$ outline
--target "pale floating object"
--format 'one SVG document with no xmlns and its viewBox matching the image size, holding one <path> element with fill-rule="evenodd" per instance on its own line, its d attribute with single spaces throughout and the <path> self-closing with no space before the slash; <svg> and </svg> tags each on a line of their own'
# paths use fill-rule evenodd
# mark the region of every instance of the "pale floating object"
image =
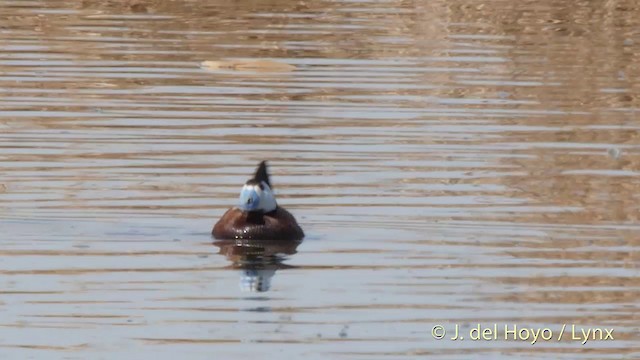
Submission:
<svg viewBox="0 0 640 360">
<path fill-rule="evenodd" d="M 222 61 L 204 61 L 200 64 L 203 69 L 215 71 L 216 70 L 228 70 L 254 72 L 290 72 L 296 70 L 296 66 L 280 62 L 269 60 L 224 60 Z"/>
<path fill-rule="evenodd" d="M 617 148 L 611 148 L 607 150 L 608 155 L 612 158 L 617 160 L 618 159 L 620 158 L 621 154 L 621 150 L 620 150 Z"/>
</svg>

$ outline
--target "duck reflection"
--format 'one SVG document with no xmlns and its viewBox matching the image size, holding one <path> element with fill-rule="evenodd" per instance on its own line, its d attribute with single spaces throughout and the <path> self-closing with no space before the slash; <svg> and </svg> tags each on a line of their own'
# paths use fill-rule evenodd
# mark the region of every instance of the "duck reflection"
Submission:
<svg viewBox="0 0 640 360">
<path fill-rule="evenodd" d="M 297 252 L 297 248 L 301 241 L 291 241 L 257 240 L 237 239 L 235 240 L 225 240 L 215 241 L 213 244 L 219 247 L 219 254 L 224 254 L 232 263 L 231 268 L 237 269 L 241 270 L 240 287 L 242 291 L 253 292 L 267 292 L 270 288 L 271 280 L 277 270 L 282 269 L 293 268 L 293 266 L 286 265 L 282 262 L 287 259 L 287 255 L 292 255 Z"/>
</svg>

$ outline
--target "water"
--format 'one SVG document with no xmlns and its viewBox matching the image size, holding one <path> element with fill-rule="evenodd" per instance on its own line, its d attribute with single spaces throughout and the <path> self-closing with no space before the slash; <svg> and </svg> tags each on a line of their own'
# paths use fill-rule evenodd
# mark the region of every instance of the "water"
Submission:
<svg viewBox="0 0 640 360">
<path fill-rule="evenodd" d="M 639 358 L 640 231 L 640 61 L 639 7 L 633 0 L 581 2 L 439 1 L 247 1 L 0 1 L 0 355 L 1 359 L 180 358 L 434 359 L 591 358 Z M 262 159 L 268 159 L 279 203 L 295 214 L 308 236 L 302 244 L 255 244 L 251 249 L 211 241 L 210 227 L 235 200 L 242 184 Z M 552 330 L 553 340 L 504 340 L 504 326 Z M 614 340 L 581 342 L 570 338 L 571 325 L 586 329 L 613 329 Z M 479 324 L 483 328 L 499 324 L 498 339 L 451 341 L 456 324 L 465 338 Z M 431 332 L 437 324 L 448 330 L 445 340 L 435 340 Z M 568 327 L 561 341 L 555 340 L 564 324 Z"/>
</svg>

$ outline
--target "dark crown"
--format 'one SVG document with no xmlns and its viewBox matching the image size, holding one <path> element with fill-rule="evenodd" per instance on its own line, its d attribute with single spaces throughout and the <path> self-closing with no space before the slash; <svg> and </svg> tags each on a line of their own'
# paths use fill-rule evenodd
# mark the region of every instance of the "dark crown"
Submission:
<svg viewBox="0 0 640 360">
<path fill-rule="evenodd" d="M 260 162 L 254 176 L 250 181 L 254 181 L 260 184 L 261 182 L 265 182 L 271 189 L 272 187 L 267 170 L 267 161 L 265 160 Z"/>
</svg>

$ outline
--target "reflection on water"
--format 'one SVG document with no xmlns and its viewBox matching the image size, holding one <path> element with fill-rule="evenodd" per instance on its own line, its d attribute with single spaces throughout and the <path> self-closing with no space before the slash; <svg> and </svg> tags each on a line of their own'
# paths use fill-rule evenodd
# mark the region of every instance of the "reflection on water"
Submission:
<svg viewBox="0 0 640 360">
<path fill-rule="evenodd" d="M 283 256 L 295 254 L 300 242 L 296 241 L 272 241 L 250 240 L 221 240 L 213 243 L 220 248 L 219 253 L 225 255 L 229 261 L 233 262 L 232 267 L 241 270 L 240 286 L 241 290 L 251 292 L 267 292 L 270 288 L 272 279 L 277 269 L 291 268 L 282 262 L 287 258 Z"/>
<path fill-rule="evenodd" d="M 640 236 L 640 8 L 636 0 L 552 1 L 463 0 L 167 1 L 24 0 L 0 2 L 0 230 L 0 359 L 51 358 L 130 358 L 132 353 L 155 359 L 264 358 L 346 359 L 573 358 L 639 358 Z M 235 199 L 242 180 L 260 160 L 269 159 L 279 202 L 295 215 L 308 237 L 289 249 L 252 248 L 217 243 L 223 256 L 213 254 L 209 229 Z M 615 329 L 615 341 L 593 341 L 581 346 L 574 341 L 437 341 L 430 334 L 434 325 L 472 329 L 479 323 L 549 328 L 556 332 L 565 324 Z M 258 296 L 238 290 L 239 274 L 244 288 L 267 290 Z M 295 253 L 284 263 L 275 255 Z"/>
</svg>

